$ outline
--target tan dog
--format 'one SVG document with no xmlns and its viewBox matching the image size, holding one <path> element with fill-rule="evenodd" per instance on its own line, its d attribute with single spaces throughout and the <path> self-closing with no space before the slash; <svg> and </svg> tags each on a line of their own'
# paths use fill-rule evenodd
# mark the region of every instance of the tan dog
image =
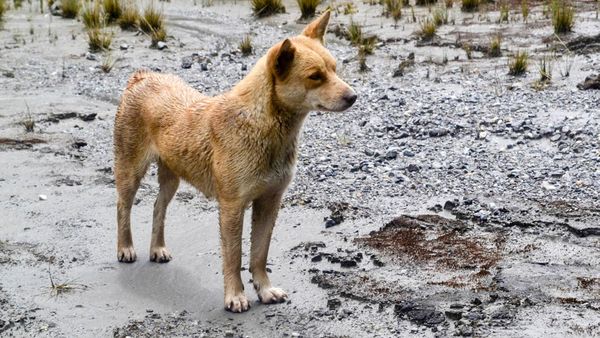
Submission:
<svg viewBox="0 0 600 338">
<path fill-rule="evenodd" d="M 175 76 L 139 71 L 132 76 L 123 95 L 116 115 L 114 135 L 115 153 L 115 174 L 118 197 L 118 242 L 117 251 L 119 262 L 132 262 L 136 260 L 130 226 L 130 214 L 133 200 L 141 180 L 152 160 L 157 162 L 160 188 L 154 207 L 150 259 L 159 262 L 167 262 L 172 259 L 164 240 L 164 224 L 166 209 L 182 178 L 209 197 L 216 197 L 219 204 L 219 216 L 224 279 L 224 297 L 226 309 L 235 312 L 246 311 L 249 307 L 240 274 L 241 264 L 241 241 L 244 211 L 252 202 L 252 220 L 250 269 L 259 299 L 264 303 L 282 302 L 288 297 L 284 291 L 271 285 L 266 269 L 267 258 L 272 231 L 279 210 L 281 198 L 292 177 L 297 153 L 297 139 L 304 119 L 310 110 L 342 111 L 352 106 L 357 97 L 354 91 L 336 75 L 336 62 L 323 45 L 323 38 L 330 16 L 329 10 L 304 29 L 302 34 L 274 45 L 245 78 L 230 91 L 215 97 L 204 96 Z"/>
</svg>

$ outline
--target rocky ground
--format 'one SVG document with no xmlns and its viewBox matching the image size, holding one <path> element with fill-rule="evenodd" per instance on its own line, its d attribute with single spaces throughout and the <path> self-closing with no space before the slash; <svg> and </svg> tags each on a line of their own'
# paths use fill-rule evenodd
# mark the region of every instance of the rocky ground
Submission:
<svg viewBox="0 0 600 338">
<path fill-rule="evenodd" d="M 352 20 L 379 38 L 374 54 L 367 58 L 368 72 L 359 72 L 357 49 L 335 34 L 327 34 L 328 47 L 338 60 L 339 75 L 354 87 L 360 98 L 351 110 L 342 114 L 312 113 L 304 127 L 296 176 L 287 194 L 273 240 L 270 264 L 274 281 L 290 293 L 289 302 L 265 307 L 254 300 L 251 311 L 237 315 L 223 311 L 216 205 L 183 184 L 167 216 L 167 242 L 175 258 L 165 266 L 145 261 L 153 202 L 157 189 L 154 167 L 144 181 L 133 211 L 134 237 L 140 259 L 133 265 L 118 264 L 115 255 L 115 192 L 112 171 L 112 125 L 118 99 L 129 75 L 138 67 L 178 74 L 196 88 L 212 95 L 226 90 L 242 78 L 273 43 L 302 30 L 296 2 L 286 2 L 287 13 L 260 20 L 253 18 L 248 3 L 217 2 L 207 7 L 187 1 L 160 4 L 166 15 L 169 36 L 165 50 L 152 49 L 147 36 L 117 29 L 110 53 L 89 54 L 83 23 L 39 12 L 39 4 L 24 4 L 20 10 L 8 10 L 0 34 L 0 211 L 0 334 L 4 336 L 149 336 L 307 336 L 497 336 L 600 336 L 600 206 L 597 201 L 600 190 L 600 91 L 577 86 L 600 70 L 600 23 L 595 2 L 578 2 L 575 32 L 556 38 L 541 4 L 533 3 L 528 23 L 524 23 L 515 4 L 509 23 L 496 23 L 500 12 L 492 5 L 476 14 L 461 14 L 458 3 L 450 12 L 450 23 L 439 28 L 435 39 L 424 43 L 414 33 L 420 25 L 405 14 L 398 25 L 381 15 L 382 6 L 357 3 Z M 518 49 L 530 53 L 529 73 L 520 77 L 507 75 L 508 58 Z M 503 33 L 502 57 L 487 58 L 484 47 L 496 32 Z M 552 82 L 539 83 L 538 63 L 549 55 L 554 66 Z M 331 32 L 343 31 L 351 19 L 342 10 L 331 18 Z M 245 34 L 251 35 L 255 53 L 244 58 L 236 47 Z M 99 69 L 108 56 L 118 61 L 108 74 Z M 430 15 L 427 8 L 415 7 L 417 22 Z M 474 50 L 468 59 L 465 42 Z M 251 277 L 244 267 L 243 278 Z"/>
</svg>

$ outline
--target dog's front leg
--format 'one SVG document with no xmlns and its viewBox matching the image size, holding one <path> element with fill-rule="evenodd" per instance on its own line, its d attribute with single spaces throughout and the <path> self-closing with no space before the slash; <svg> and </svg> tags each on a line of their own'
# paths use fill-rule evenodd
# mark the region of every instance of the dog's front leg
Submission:
<svg viewBox="0 0 600 338">
<path fill-rule="evenodd" d="M 261 302 L 266 304 L 282 302 L 287 299 L 287 295 L 284 290 L 272 286 L 266 271 L 266 264 L 272 232 L 280 206 L 281 197 L 281 193 L 274 193 L 266 194 L 253 201 L 252 229 L 251 236 L 251 258 L 250 267 L 253 277 L 253 284 L 256 291 Z"/>
<path fill-rule="evenodd" d="M 225 308 L 230 311 L 235 312 L 242 312 L 248 310 L 249 304 L 245 295 L 240 273 L 241 267 L 241 241 L 243 224 L 244 204 L 239 201 L 226 201 L 220 200 L 220 225 L 221 247 L 223 263 L 224 283 L 224 294 Z"/>
</svg>

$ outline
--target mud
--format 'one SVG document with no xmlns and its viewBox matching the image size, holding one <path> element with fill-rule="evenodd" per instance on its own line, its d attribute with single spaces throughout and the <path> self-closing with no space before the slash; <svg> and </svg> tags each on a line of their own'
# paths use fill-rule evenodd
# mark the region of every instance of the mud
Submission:
<svg viewBox="0 0 600 338">
<path fill-rule="evenodd" d="M 166 240 L 175 259 L 166 265 L 148 262 L 152 207 L 158 190 L 155 167 L 151 168 L 138 193 L 132 215 L 133 233 L 139 259 L 135 264 L 118 264 L 115 253 L 115 193 L 112 169 L 112 129 L 116 105 L 129 75 L 139 67 L 177 74 L 199 90 L 212 95 L 226 90 L 242 78 L 272 44 L 302 29 L 296 2 L 284 1 L 288 12 L 260 20 L 252 17 L 248 2 L 159 2 L 165 13 L 169 38 L 166 50 L 151 49 L 148 37 L 116 28 L 111 52 L 90 55 L 81 22 L 54 17 L 33 2 L 8 11 L 0 33 L 0 335 L 56 337 L 142 337 L 165 336 L 230 337 L 301 337 L 600 336 L 600 171 L 600 90 L 578 90 L 577 85 L 599 70 L 597 3 L 578 1 L 575 32 L 556 38 L 541 3 L 532 2 L 529 20 L 523 23 L 517 4 L 510 11 L 510 23 L 498 23 L 499 8 L 491 3 L 477 13 L 462 14 L 457 3 L 449 12 L 449 23 L 439 27 L 435 38 L 425 43 L 414 34 L 430 12 L 427 7 L 414 7 L 416 23 L 408 7 L 398 24 L 382 15 L 383 6 L 357 2 L 354 15 L 343 15 L 345 4 L 337 2 L 326 44 L 338 61 L 338 73 L 355 88 L 360 98 L 351 110 L 342 114 L 313 113 L 307 120 L 302 136 L 296 177 L 286 194 L 272 243 L 269 264 L 273 282 L 291 295 L 287 304 L 261 305 L 253 294 L 248 267 L 248 232 L 245 228 L 242 276 L 253 306 L 246 314 L 224 312 L 216 204 L 183 183 L 168 210 Z M 370 72 L 360 73 L 356 48 L 345 39 L 344 30 L 351 21 L 361 24 L 366 35 L 377 37 L 375 52 L 366 59 Z M 527 49 L 531 58 L 528 74 L 517 78 L 507 75 L 510 54 Z M 539 85 L 539 61 L 550 54 L 554 63 L 552 82 Z M 502 33 L 501 58 L 486 56 L 490 38 Z M 246 58 L 237 50 L 240 40 L 249 33 L 255 52 Z M 101 63 L 109 54 L 117 61 L 110 74 L 101 71 Z"/>
</svg>

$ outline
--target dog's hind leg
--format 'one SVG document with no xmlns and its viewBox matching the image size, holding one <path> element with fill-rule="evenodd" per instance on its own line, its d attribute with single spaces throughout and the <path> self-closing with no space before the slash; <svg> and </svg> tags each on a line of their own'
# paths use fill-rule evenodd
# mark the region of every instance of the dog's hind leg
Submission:
<svg viewBox="0 0 600 338">
<path fill-rule="evenodd" d="M 287 299 L 287 295 L 284 290 L 272 286 L 266 271 L 266 267 L 267 259 L 272 232 L 280 206 L 282 193 L 279 192 L 266 194 L 253 201 L 252 227 L 251 236 L 251 257 L 250 268 L 253 278 L 253 284 L 256 291 L 261 302 L 266 304 L 282 302 Z"/>
<path fill-rule="evenodd" d="M 150 260 L 161 263 L 165 263 L 170 261 L 172 257 L 165 245 L 164 234 L 164 225 L 167 207 L 169 203 L 172 199 L 179 185 L 179 179 L 176 174 L 171 171 L 160 159 L 158 162 L 158 179 L 160 186 L 159 192 L 154 206 L 152 232 L 150 252 Z"/>
<path fill-rule="evenodd" d="M 132 205 L 141 181 L 148 167 L 149 162 L 146 158 L 139 161 L 124 161 L 117 158 L 115 161 L 115 182 L 118 196 L 117 207 L 117 222 L 118 226 L 117 255 L 119 261 L 130 263 L 136 261 L 136 254 L 133 245 L 131 230 L 130 217 Z"/>
</svg>

